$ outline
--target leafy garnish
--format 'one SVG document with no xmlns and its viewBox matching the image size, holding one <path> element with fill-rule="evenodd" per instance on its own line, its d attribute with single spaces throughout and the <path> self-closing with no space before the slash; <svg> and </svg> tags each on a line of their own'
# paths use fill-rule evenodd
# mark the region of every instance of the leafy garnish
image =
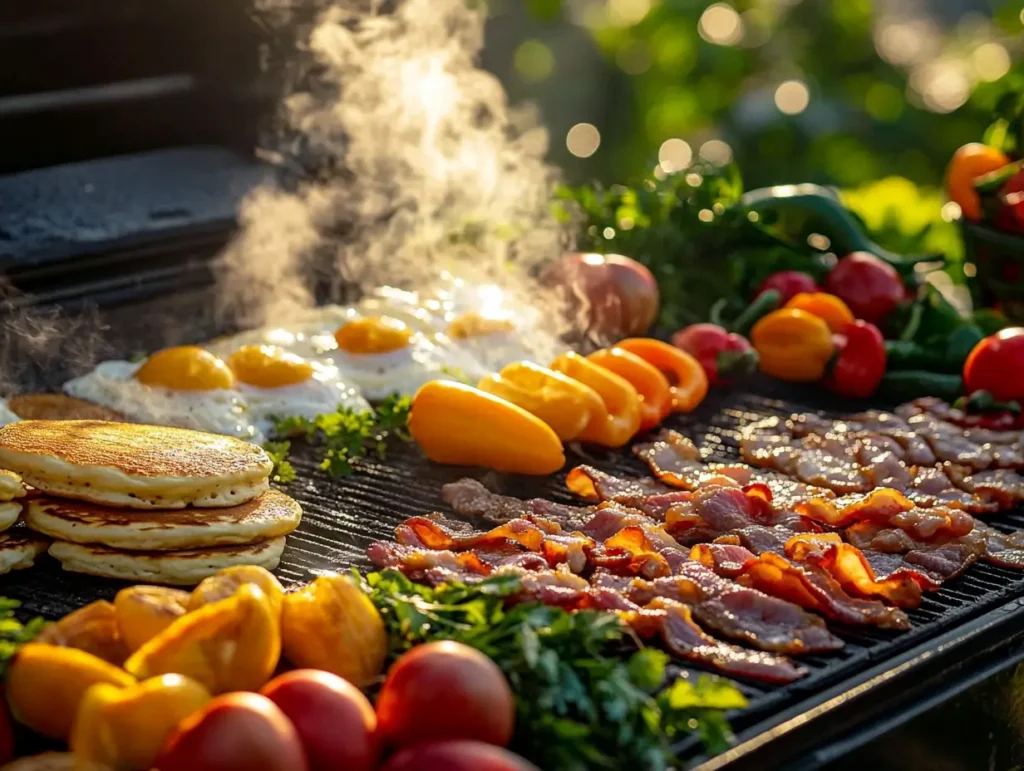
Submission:
<svg viewBox="0 0 1024 771">
<path fill-rule="evenodd" d="M 411 404 L 410 397 L 395 394 L 388 397 L 374 410 L 357 410 L 341 408 L 336 412 L 317 415 L 314 419 L 296 416 L 275 419 L 275 432 L 280 436 L 304 436 L 307 441 L 323 449 L 323 457 L 319 467 L 335 477 L 349 476 L 353 471 L 352 461 L 372 453 L 381 460 L 386 459 L 388 439 L 395 438 L 408 442 L 411 438 L 406 428 Z M 282 472 L 282 464 L 286 464 L 293 479 L 295 471 L 285 459 L 290 447 L 289 442 L 271 442 L 272 449 L 265 448 L 275 461 L 279 476 Z"/>
<path fill-rule="evenodd" d="M 447 375 L 464 384 L 471 385 L 472 383 L 467 374 L 460 367 L 445 365 L 441 365 L 440 372 Z"/>
<path fill-rule="evenodd" d="M 286 484 L 295 480 L 296 472 L 293 466 L 287 459 L 291 445 L 290 441 L 269 441 L 264 443 L 263 448 L 270 457 L 274 465 L 272 473 L 272 481 L 279 483 Z"/>
<path fill-rule="evenodd" d="M 733 740 L 723 710 L 742 708 L 747 700 L 733 684 L 715 677 L 678 678 L 666 688 L 668 656 L 658 649 L 643 649 L 629 653 L 631 635 L 616 614 L 592 611 L 568 612 L 563 609 L 532 603 L 507 604 L 505 599 L 519 592 L 520 582 L 517 576 L 495 576 L 469 586 L 453 582 L 433 588 L 417 584 L 395 570 L 369 574 L 364 583 L 389 632 L 392 658 L 425 641 L 449 639 L 474 647 L 493 659 L 507 676 L 516 699 L 517 719 L 512 748 L 541 767 L 569 771 L 628 768 L 662 770 L 676 764 L 670 746 L 684 736 L 697 732 L 709 753 L 722 752 Z"/>
<path fill-rule="evenodd" d="M 4 676 L 9 662 L 19 647 L 35 638 L 45 625 L 44 619 L 37 617 L 24 624 L 16 619 L 14 613 L 21 604 L 18 600 L 0 597 L 0 677 Z"/>
</svg>

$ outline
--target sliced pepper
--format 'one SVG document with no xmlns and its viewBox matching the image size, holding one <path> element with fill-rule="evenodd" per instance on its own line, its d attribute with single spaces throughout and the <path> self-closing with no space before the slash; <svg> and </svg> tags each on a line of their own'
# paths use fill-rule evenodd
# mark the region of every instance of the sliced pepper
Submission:
<svg viewBox="0 0 1024 771">
<path fill-rule="evenodd" d="M 70 738 L 70 747 L 78 760 L 94 762 L 113 771 L 150 771 L 166 741 L 180 721 L 202 708 L 212 697 L 205 687 L 195 681 L 177 674 L 166 674 L 126 688 L 103 684 L 93 685 L 86 693 L 78 710 Z"/>
<path fill-rule="evenodd" d="M 114 605 L 106 600 L 97 600 L 65 616 L 58 622 L 49 625 L 35 638 L 37 642 L 83 650 L 117 666 L 122 665 L 130 652 L 118 626 L 117 615 Z"/>
<path fill-rule="evenodd" d="M 813 382 L 821 379 L 832 356 L 834 349 L 831 331 L 825 321 L 803 310 L 789 308 L 775 311 L 759 321 L 752 330 L 751 341 L 760 356 L 760 367 L 763 372 L 779 379 L 791 382 Z"/>
<path fill-rule="evenodd" d="M 559 357 L 551 364 L 551 368 L 583 383 L 598 393 L 605 405 L 606 413 L 592 420 L 578 438 L 583 441 L 609 447 L 622 447 L 638 432 L 641 422 L 640 397 L 636 389 L 624 378 L 574 352 L 569 352 Z"/>
<path fill-rule="evenodd" d="M 120 590 L 114 600 L 120 634 L 131 652 L 138 650 L 141 646 L 161 632 L 186 613 L 189 594 L 182 590 L 159 586 L 136 585 Z"/>
<path fill-rule="evenodd" d="M 237 690 L 257 690 L 271 677 L 280 657 L 280 624 L 271 603 L 260 588 L 252 584 L 245 584 L 232 596 L 227 599 L 211 603 L 180 618 L 146 643 L 127 660 L 125 670 L 141 679 L 168 673 L 179 673 L 198 681 L 214 694 Z"/>
<path fill-rule="evenodd" d="M 784 308 L 794 308 L 803 310 L 825 321 L 833 333 L 841 333 L 847 325 L 854 321 L 854 315 L 844 301 L 835 295 L 824 292 L 802 292 L 795 295 L 785 304 Z"/>
<path fill-rule="evenodd" d="M 672 410 L 671 384 L 661 371 L 638 356 L 618 347 L 608 349 L 602 349 L 588 356 L 588 360 L 626 379 L 638 392 L 640 399 L 641 416 L 640 431 L 646 431 L 658 425 Z"/>
<path fill-rule="evenodd" d="M 552 428 L 562 441 L 568 441 L 578 437 L 594 417 L 607 412 L 604 404 L 597 392 L 582 383 L 554 370 L 546 368 L 531 362 L 516 362 L 505 367 L 498 373 L 487 376 L 479 382 L 478 388 L 488 393 L 506 400 L 524 409 L 539 418 Z"/>
<path fill-rule="evenodd" d="M 640 357 L 660 370 L 668 374 L 673 384 L 671 389 L 672 409 L 677 412 L 691 412 L 702 402 L 708 393 L 709 383 L 707 376 L 700 362 L 690 354 L 665 342 L 651 338 L 630 338 L 619 342 L 616 346 Z"/>
<path fill-rule="evenodd" d="M 562 444 L 557 435 L 544 421 L 511 402 L 467 385 L 448 381 L 432 381 L 421 387 L 413 398 L 408 426 L 410 433 L 429 459 L 437 463 L 481 466 L 504 472 L 538 475 L 552 474 L 564 466 L 565 460 Z"/>
</svg>

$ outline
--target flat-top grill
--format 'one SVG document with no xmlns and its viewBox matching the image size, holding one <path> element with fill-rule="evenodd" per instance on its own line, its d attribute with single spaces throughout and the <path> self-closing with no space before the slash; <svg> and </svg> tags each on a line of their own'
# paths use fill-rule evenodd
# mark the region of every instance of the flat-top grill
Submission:
<svg viewBox="0 0 1024 771">
<path fill-rule="evenodd" d="M 731 720 L 741 740 L 750 740 L 725 756 L 708 761 L 706 768 L 744 767 L 785 761 L 785 768 L 816 767 L 828 754 L 827 746 L 814 755 L 805 750 L 843 732 L 917 691 L 933 689 L 950 678 L 951 667 L 970 672 L 979 660 L 987 665 L 1024 633 L 1024 573 L 977 562 L 962 576 L 925 595 L 920 607 L 909 611 L 913 629 L 903 633 L 829 625 L 847 644 L 835 654 L 798 657 L 810 671 L 806 678 L 783 687 L 742 683 L 751 705 Z M 300 442 L 294 445 L 293 460 L 300 476 L 287 490 L 300 501 L 305 513 L 301 527 L 290 536 L 278 574 L 286 585 L 298 584 L 323 571 L 370 567 L 364 551 L 372 540 L 393 538 L 394 527 L 409 517 L 433 511 L 450 512 L 441 499 L 441 486 L 464 476 L 475 476 L 497 492 L 520 497 L 545 497 L 564 502 L 579 502 L 564 486 L 564 473 L 540 480 L 430 464 L 412 447 L 395 447 L 386 461 L 361 462 L 353 476 L 334 480 L 318 469 L 315 453 Z M 709 461 L 736 460 L 739 429 L 757 419 L 811 409 L 854 410 L 858 405 L 824 404 L 817 392 L 796 390 L 793 402 L 778 398 L 784 386 L 760 383 L 761 393 L 714 393 L 694 415 L 673 418 L 669 424 L 697 442 Z M 186 340 L 199 341 L 214 333 L 209 290 L 172 294 L 157 302 L 129 303 L 103 312 L 103 323 L 109 329 L 105 354 L 121 356 Z M 0 593 L 24 601 L 24 613 L 56 618 L 96 598 L 113 596 L 122 583 L 63 572 L 56 562 L 43 558 L 35 568 L 5 576 Z M 626 451 L 570 458 L 566 469 L 583 462 L 620 475 L 647 478 L 647 468 Z M 25 370 L 25 387 L 57 389 L 70 373 L 58 366 Z M 985 520 L 1006 531 L 1024 528 L 1024 512 L 1016 509 Z M 699 763 L 699 748 L 695 741 L 682 748 L 684 756 Z M 167 328 L 167 319 L 192 319 Z"/>
</svg>

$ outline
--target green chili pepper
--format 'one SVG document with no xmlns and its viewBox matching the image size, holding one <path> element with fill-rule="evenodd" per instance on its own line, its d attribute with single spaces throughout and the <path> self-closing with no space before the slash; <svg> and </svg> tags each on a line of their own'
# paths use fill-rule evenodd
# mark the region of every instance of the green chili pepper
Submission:
<svg viewBox="0 0 1024 771">
<path fill-rule="evenodd" d="M 778 186 L 751 191 L 742 196 L 741 203 L 751 211 L 756 212 L 767 227 L 776 225 L 796 238 L 806 238 L 808 233 L 817 233 L 828 238 L 828 250 L 842 257 L 856 251 L 869 252 L 895 267 L 906 280 L 915 279 L 914 266 L 921 262 L 945 262 L 943 255 L 900 256 L 882 247 L 867 236 L 861 223 L 828 188 L 812 184 Z"/>
<path fill-rule="evenodd" d="M 911 308 L 908 320 L 898 338 L 901 341 L 908 342 L 913 341 L 919 332 L 924 310 L 922 303 L 914 303 Z"/>
<path fill-rule="evenodd" d="M 1020 403 L 1016 401 L 1004 402 L 999 402 L 986 390 L 978 390 L 967 396 L 962 396 L 953 403 L 955 407 L 965 412 L 975 413 L 996 412 L 1009 412 L 1015 415 L 1020 415 L 1022 409 Z"/>
<path fill-rule="evenodd" d="M 958 368 L 962 368 L 963 364 L 972 350 L 985 338 L 985 334 L 974 324 L 967 324 L 956 330 L 950 335 L 946 347 L 945 356 L 951 364 L 956 363 Z"/>
<path fill-rule="evenodd" d="M 951 364 L 944 354 L 911 341 L 891 340 L 885 342 L 887 356 L 887 367 L 888 371 L 909 370 L 924 370 L 949 373 L 959 373 L 962 365 L 962 361 L 957 364 Z"/>
<path fill-rule="evenodd" d="M 952 402 L 962 393 L 963 387 L 961 376 L 957 375 L 924 370 L 887 371 L 881 382 L 878 393 L 884 397 L 897 401 L 905 401 L 924 396 L 934 396 Z"/>
<path fill-rule="evenodd" d="M 778 308 L 781 304 L 781 293 L 773 288 L 765 291 L 751 302 L 748 306 L 734 321 L 728 330 L 747 337 L 750 330 L 759 319 Z"/>
<path fill-rule="evenodd" d="M 722 315 L 728 304 L 728 298 L 721 298 L 711 306 L 709 313 L 709 319 L 710 323 L 714 324 L 723 328 L 723 329 L 727 327 L 727 325 L 724 321 Z"/>
</svg>

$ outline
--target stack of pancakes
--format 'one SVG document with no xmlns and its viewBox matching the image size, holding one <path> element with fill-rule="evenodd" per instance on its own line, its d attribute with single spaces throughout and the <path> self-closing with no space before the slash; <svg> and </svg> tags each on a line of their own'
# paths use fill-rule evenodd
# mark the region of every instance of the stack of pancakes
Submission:
<svg viewBox="0 0 1024 771">
<path fill-rule="evenodd" d="M 13 570 L 26 568 L 32 566 L 36 557 L 47 550 L 50 541 L 23 527 L 11 528 L 18 522 L 22 509 L 21 499 L 25 498 L 26 491 L 19 476 L 12 471 L 0 470 L 0 575 Z"/>
<path fill-rule="evenodd" d="M 297 528 L 302 512 L 296 501 L 268 486 L 272 465 L 262 448 L 234 438 L 183 429 L 88 420 L 68 421 L 27 420 L 0 427 L 0 467 L 15 470 L 34 491 L 24 498 L 22 517 L 29 528 L 54 539 L 48 550 L 67 570 L 128 580 L 191 585 L 227 566 L 258 565 L 272 570 L 278 565 L 287 533 Z"/>
</svg>

